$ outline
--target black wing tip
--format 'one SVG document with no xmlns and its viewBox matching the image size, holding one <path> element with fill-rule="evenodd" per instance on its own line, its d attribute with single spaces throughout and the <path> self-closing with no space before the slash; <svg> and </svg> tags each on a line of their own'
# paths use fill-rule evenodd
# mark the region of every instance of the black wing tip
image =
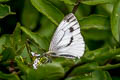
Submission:
<svg viewBox="0 0 120 80">
<path fill-rule="evenodd" d="M 72 13 L 67 14 L 70 16 L 74 16 L 74 14 Z"/>
<path fill-rule="evenodd" d="M 70 19 L 75 18 L 76 19 L 75 15 L 72 13 L 70 13 L 64 17 L 64 20 L 68 22 L 69 22 Z"/>
</svg>

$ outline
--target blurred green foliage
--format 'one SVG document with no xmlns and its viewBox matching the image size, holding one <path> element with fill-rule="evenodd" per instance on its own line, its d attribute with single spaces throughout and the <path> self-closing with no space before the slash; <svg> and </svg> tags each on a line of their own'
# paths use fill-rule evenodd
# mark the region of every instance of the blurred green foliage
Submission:
<svg viewBox="0 0 120 80">
<path fill-rule="evenodd" d="M 52 63 L 44 64 L 40 65 L 37 70 L 34 70 L 32 66 L 33 62 L 27 46 L 29 39 L 29 48 L 30 46 L 32 51 L 37 53 L 42 54 L 44 48 L 47 52 L 48 51 L 49 45 L 50 42 L 53 34 L 56 28 L 65 15 L 71 12 L 73 8 L 76 4 L 76 0 L 0 0 L 0 80 L 61 80 L 116 80 L 120 80 L 120 75 L 116 73 L 119 72 L 120 62 L 120 24 L 119 26 L 120 20 L 120 0 L 81 0 L 80 4 L 75 15 L 77 18 L 79 22 L 81 30 L 81 32 L 84 37 L 84 38 L 86 45 L 86 50 L 84 56 L 79 59 L 74 60 L 62 58 L 52 58 L 53 62 Z M 115 73 L 117 74 L 112 74 Z"/>
</svg>

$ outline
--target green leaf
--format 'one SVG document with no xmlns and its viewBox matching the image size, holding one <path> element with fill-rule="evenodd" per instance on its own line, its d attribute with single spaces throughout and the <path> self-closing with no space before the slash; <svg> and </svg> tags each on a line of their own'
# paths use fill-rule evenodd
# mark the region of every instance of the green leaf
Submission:
<svg viewBox="0 0 120 80">
<path fill-rule="evenodd" d="M 40 80 L 39 77 L 40 75 L 35 71 L 37 70 L 32 70 L 34 69 L 30 68 L 22 63 L 22 62 L 17 59 L 19 58 L 16 58 L 16 61 L 19 68 L 22 72 L 24 75 L 23 75 L 25 78 L 25 80 Z"/>
<path fill-rule="evenodd" d="M 94 59 L 96 55 L 97 56 L 101 56 L 101 54 L 104 54 L 108 52 L 109 51 L 109 47 L 108 46 L 104 46 L 104 47 L 91 51 L 86 52 L 83 57 L 87 58 L 88 59 Z M 104 64 L 105 60 L 100 62 L 104 63 L 102 64 Z"/>
<path fill-rule="evenodd" d="M 94 5 L 101 4 L 112 3 L 116 1 L 114 0 L 81 0 L 81 3 L 89 5 Z M 75 5 L 76 0 L 61 0 L 59 1 L 64 1 L 64 3 L 71 5 Z"/>
<path fill-rule="evenodd" d="M 13 37 L 13 41 L 15 44 L 19 44 L 22 40 L 21 39 L 21 31 L 20 27 L 21 27 L 20 23 L 17 23 L 16 27 L 12 35 Z"/>
<path fill-rule="evenodd" d="M 10 35 L 2 35 L 0 38 L 0 55 L 5 48 L 6 47 L 11 47 L 11 44 Z"/>
<path fill-rule="evenodd" d="M 97 71 L 92 72 L 92 80 L 112 80 L 112 78 L 111 78 L 109 73 L 106 71 L 97 70 Z"/>
<path fill-rule="evenodd" d="M 82 74 L 78 76 L 76 76 L 66 79 L 67 80 L 112 80 L 111 76 L 110 75 L 107 71 L 97 70 L 94 71 L 90 73 L 92 74 L 88 73 L 87 73 L 83 75 Z"/>
<path fill-rule="evenodd" d="M 43 14 L 48 18 L 55 24 L 58 25 L 61 20 L 62 20 L 63 16 L 64 16 L 62 12 L 50 3 L 49 1 L 45 0 L 31 0 L 31 1 L 33 5 L 37 10 Z"/>
<path fill-rule="evenodd" d="M 62 12 L 62 13 L 67 14 L 69 13 L 66 5 L 63 1 L 57 0 L 47 0 L 49 1 Z"/>
<path fill-rule="evenodd" d="M 22 23 L 24 26 L 33 30 L 37 25 L 38 19 L 40 18 L 39 13 L 32 5 L 30 1 L 31 0 L 26 0 L 24 4 L 24 6 L 22 14 Z"/>
<path fill-rule="evenodd" d="M 22 53 L 20 55 L 24 60 L 25 63 L 30 63 L 31 64 L 31 56 L 30 56 L 32 54 L 28 53 L 28 51 L 26 47 L 24 47 L 24 49 L 21 47 L 21 49 L 17 51 L 18 54 L 19 55 L 19 53 Z M 21 52 L 21 51 L 23 51 Z M 21 50 L 22 49 L 22 50 Z M 39 52 L 40 52 L 40 51 Z"/>
<path fill-rule="evenodd" d="M 36 71 L 38 74 L 40 79 L 53 80 L 57 80 L 63 77 L 64 73 L 64 70 L 60 64 L 56 63 L 51 63 L 47 64 L 39 66 L 37 71 Z"/>
<path fill-rule="evenodd" d="M 100 4 L 102 5 L 97 5 L 95 11 L 97 14 L 108 16 L 111 16 L 113 9 L 113 4 Z"/>
<path fill-rule="evenodd" d="M 23 73 L 28 74 L 30 69 L 27 65 L 23 64 L 22 61 L 21 62 L 19 57 L 16 57 L 15 60 L 19 69 L 20 69 Z"/>
<path fill-rule="evenodd" d="M 103 16 L 95 15 L 91 15 L 93 16 L 89 16 L 86 18 L 81 19 L 83 20 L 79 20 L 79 22 L 81 26 L 81 30 L 83 34 L 86 39 L 98 40 L 102 40 L 107 39 L 110 35 L 111 33 L 109 28 L 110 26 L 109 22 L 109 18 Z M 99 35 L 101 36 L 98 36 Z"/>
<path fill-rule="evenodd" d="M 78 20 L 80 20 L 87 16 L 89 16 L 89 15 L 91 12 L 91 6 L 83 4 L 80 4 L 78 7 L 77 11 L 75 12 L 75 16 L 76 16 Z M 68 10 L 67 14 L 73 10 L 74 6 L 66 5 L 67 7 L 66 11 L 68 8 Z"/>
<path fill-rule="evenodd" d="M 99 4 L 112 3 L 116 1 L 114 0 L 82 0 L 81 3 L 89 5 L 95 5 Z"/>
<path fill-rule="evenodd" d="M 120 31 L 119 33 L 120 29 L 120 23 L 119 25 L 120 21 L 120 0 L 116 1 L 116 3 L 114 5 L 113 11 L 111 17 L 111 30 L 114 37 L 119 43 L 120 40 Z"/>
<path fill-rule="evenodd" d="M 40 22 L 41 26 L 38 32 L 40 35 L 41 33 L 43 37 L 44 35 L 50 42 L 51 40 L 51 39 L 56 28 L 56 26 L 45 16 L 42 17 Z"/>
<path fill-rule="evenodd" d="M 49 43 L 46 38 L 41 36 L 38 34 L 34 33 L 27 29 L 23 27 L 21 27 L 21 30 L 27 34 L 33 41 L 34 39 L 34 42 L 38 44 L 42 49 L 48 50 Z"/>
<path fill-rule="evenodd" d="M 5 5 L 0 4 L 0 19 L 5 17 L 6 16 L 10 14 L 14 14 L 15 13 L 11 12 L 10 7 L 11 6 Z"/>
<path fill-rule="evenodd" d="M 32 69 L 28 67 L 22 63 L 17 59 L 16 60 L 20 70 L 23 72 L 26 77 L 26 80 L 45 80 L 43 79 L 48 80 L 57 80 L 61 78 L 61 76 L 62 78 L 64 74 L 64 70 L 61 65 L 57 63 L 53 63 L 43 64 L 39 66 L 37 70 Z"/>
<path fill-rule="evenodd" d="M 76 63 L 77 63 L 77 60 L 69 59 L 62 57 L 58 57 L 56 58 L 52 58 L 52 61 L 58 63 L 60 63 L 64 69 L 66 71 Z"/>
<path fill-rule="evenodd" d="M 87 16 L 89 16 L 89 15 L 91 12 L 91 6 L 83 4 L 80 4 L 75 14 L 75 16 L 76 16 L 78 20 L 80 20 Z M 71 12 L 73 8 L 75 6 L 72 6 L 72 9 L 69 11 Z M 69 6 L 68 5 L 68 7 L 69 7 Z"/>
<path fill-rule="evenodd" d="M 71 77 L 65 80 L 112 80 L 111 76 L 110 75 L 107 71 L 97 70 L 95 71 L 94 71 L 90 73 L 85 73 L 87 74 L 77 76 Z"/>
<path fill-rule="evenodd" d="M 0 71 L 0 79 L 11 80 L 20 80 L 18 76 L 15 74 L 6 74 Z"/>
<path fill-rule="evenodd" d="M 0 39 L 0 55 L 3 50 L 3 46 L 5 43 L 6 37 L 5 36 L 1 36 Z"/>
<path fill-rule="evenodd" d="M 10 60 L 10 59 L 14 60 L 15 55 L 15 51 L 11 48 L 5 48 L 5 49 L 2 53 L 2 57 L 3 55 L 2 60 L 3 61 Z"/>
<path fill-rule="evenodd" d="M 87 74 L 86 75 L 88 76 L 83 75 L 85 76 L 76 76 L 67 78 L 66 80 L 92 80 L 91 77 L 91 75 Z"/>
<path fill-rule="evenodd" d="M 110 25 L 109 24 L 108 18 L 103 16 L 97 15 L 93 15 L 89 16 L 79 21 L 82 27 L 81 29 L 88 29 L 95 28 L 99 30 L 108 30 Z M 86 23 L 86 24 L 85 25 L 85 23 Z"/>
<path fill-rule="evenodd" d="M 10 0 L 8 0 L 0 0 L 0 2 L 6 2 Z"/>
<path fill-rule="evenodd" d="M 25 39 L 21 37 L 25 35 L 21 35 L 21 31 L 20 27 L 21 27 L 20 23 L 17 23 L 16 27 L 12 35 L 11 34 L 12 46 L 16 52 L 17 55 L 19 55 L 23 52 L 25 45 Z"/>
<path fill-rule="evenodd" d="M 75 68 L 71 74 L 72 75 L 78 75 L 89 72 L 94 71 L 96 68 L 97 70 L 98 64 L 95 62 L 91 62 L 93 63 L 88 63 L 84 65 L 82 65 L 78 67 Z"/>
<path fill-rule="evenodd" d="M 102 60 L 103 61 L 108 60 L 116 56 L 116 55 L 120 55 L 120 48 L 116 49 L 110 49 L 106 51 L 101 54 L 97 55 L 94 54 L 94 52 L 91 51 L 91 53 L 93 53 L 93 55 L 89 54 L 92 56 L 84 57 L 86 56 L 81 57 L 82 61 L 85 62 L 97 61 L 98 62 Z M 103 48 L 103 50 L 104 50 L 104 49 Z M 89 53 L 89 52 L 88 51 L 88 53 Z M 109 55 L 108 56 L 108 54 L 109 54 Z M 81 62 L 81 61 L 80 60 L 80 62 Z"/>
<path fill-rule="evenodd" d="M 67 4 L 71 5 L 75 5 L 76 0 L 59 0 L 62 1 Z"/>
</svg>

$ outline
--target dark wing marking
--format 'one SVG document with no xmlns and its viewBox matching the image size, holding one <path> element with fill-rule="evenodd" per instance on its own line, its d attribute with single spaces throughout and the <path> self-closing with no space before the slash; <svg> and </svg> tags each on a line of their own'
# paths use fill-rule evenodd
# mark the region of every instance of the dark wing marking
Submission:
<svg viewBox="0 0 120 80">
<path fill-rule="evenodd" d="M 70 58 L 74 58 L 76 56 L 65 54 L 60 54 L 62 55 L 58 55 L 61 56 Z"/>
<path fill-rule="evenodd" d="M 75 30 L 71 27 L 69 28 L 70 32 L 73 32 Z"/>
<path fill-rule="evenodd" d="M 69 17 L 67 16 L 63 19 L 66 20 L 68 23 L 74 16 L 73 15 Z"/>
<path fill-rule="evenodd" d="M 70 41 L 67 45 L 66 47 L 70 45 L 73 41 L 73 35 L 70 39 Z"/>
</svg>

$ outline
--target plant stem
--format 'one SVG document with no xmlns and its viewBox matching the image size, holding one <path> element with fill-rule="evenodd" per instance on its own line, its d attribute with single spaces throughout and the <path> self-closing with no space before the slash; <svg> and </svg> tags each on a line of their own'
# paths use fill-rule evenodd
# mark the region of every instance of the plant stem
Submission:
<svg viewBox="0 0 120 80">
<path fill-rule="evenodd" d="M 77 67 L 86 63 L 81 63 L 79 64 L 73 65 L 66 73 L 62 79 L 61 77 L 61 80 L 65 80 L 72 71 Z"/>
<path fill-rule="evenodd" d="M 29 40 L 28 38 L 26 42 L 26 47 L 29 54 L 31 54 L 32 51 L 28 42 Z"/>
<path fill-rule="evenodd" d="M 104 70 L 108 70 L 120 67 L 120 63 L 116 64 L 113 65 L 109 64 L 108 64 L 105 66 L 100 66 L 99 68 Z"/>
<path fill-rule="evenodd" d="M 72 12 L 74 15 L 77 10 L 80 3 L 80 0 L 77 0 L 75 5 L 72 11 Z"/>
<path fill-rule="evenodd" d="M 86 58 L 84 58 L 82 59 L 81 57 L 81 62 L 78 63 L 74 65 L 66 72 L 64 76 L 61 80 L 65 80 L 69 75 L 70 74 L 71 74 L 73 70 L 77 67 L 85 64 L 89 62 L 89 63 L 92 62 L 96 61 L 107 60 L 115 56 L 120 54 L 120 48 L 119 48 L 115 50 L 114 49 L 107 52 L 107 53 L 100 55 L 94 56 L 96 58 L 83 60 Z M 111 69 L 118 67 L 120 67 L 120 64 L 110 65 L 111 64 L 108 65 L 99 67 L 98 65 L 99 70 L 100 69 L 106 70 Z M 92 54 L 94 55 L 94 53 Z M 109 54 L 109 55 L 108 56 L 108 54 Z"/>
</svg>

